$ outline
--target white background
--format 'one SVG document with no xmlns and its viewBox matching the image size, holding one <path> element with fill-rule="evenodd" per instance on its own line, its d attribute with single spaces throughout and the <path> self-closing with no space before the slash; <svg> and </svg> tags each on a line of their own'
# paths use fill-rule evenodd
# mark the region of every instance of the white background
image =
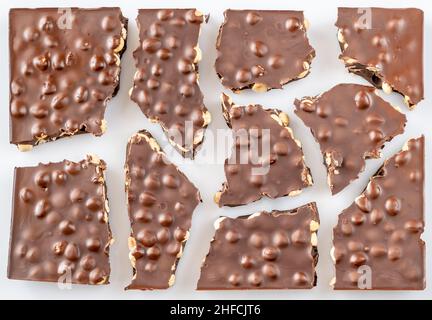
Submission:
<svg viewBox="0 0 432 320">
<path fill-rule="evenodd" d="M 407 139 L 426 134 L 426 229 L 422 237 L 428 245 L 432 245 L 432 231 L 430 207 L 431 179 L 429 168 L 432 112 L 429 102 L 431 98 L 431 34 L 432 8 L 428 0 L 382 1 L 316 1 L 311 0 L 291 1 L 264 0 L 230 1 L 226 0 L 208 1 L 172 1 L 152 0 L 133 1 L 87 0 L 77 1 L 35 0 L 1 1 L 0 92 L 1 104 L 0 115 L 0 298 L 79 299 L 343 299 L 409 299 L 430 298 L 432 294 L 432 261 L 429 249 L 427 253 L 427 289 L 419 292 L 335 292 L 328 285 L 333 276 L 334 270 L 329 254 L 331 243 L 332 228 L 336 224 L 338 214 L 352 202 L 365 186 L 371 174 L 375 172 L 385 158 L 398 151 Z M 125 158 L 125 148 L 128 137 L 139 129 L 146 128 L 166 147 L 166 140 L 159 126 L 150 123 L 128 96 L 128 91 L 132 84 L 134 71 L 132 52 L 138 45 L 138 37 L 135 19 L 139 7 L 143 8 L 176 7 L 196 7 L 204 13 L 211 13 L 209 23 L 203 27 L 199 43 L 204 56 L 200 64 L 200 84 L 205 96 L 205 104 L 212 114 L 213 120 L 208 129 L 214 131 L 219 128 L 226 128 L 220 109 L 219 96 L 222 91 L 229 92 L 222 87 L 215 73 L 213 66 L 216 55 L 215 42 L 219 26 L 223 19 L 223 10 L 229 8 L 292 9 L 303 10 L 311 25 L 308 34 L 310 42 L 316 51 L 316 57 L 313 61 L 311 74 L 302 80 L 286 85 L 283 90 L 274 90 L 264 94 L 249 92 L 233 96 L 236 103 L 259 103 L 267 107 L 276 107 L 288 113 L 295 136 L 302 141 L 307 164 L 311 169 L 315 184 L 298 197 L 273 200 L 265 199 L 243 207 L 219 209 L 213 201 L 213 196 L 225 179 L 222 164 L 203 164 L 198 153 L 198 160 L 201 164 L 183 163 L 178 153 L 171 158 L 200 190 L 203 200 L 194 213 L 190 238 L 178 267 L 174 287 L 161 291 L 123 291 L 124 287 L 129 283 L 132 273 L 128 257 L 127 239 L 129 234 L 129 223 L 125 203 L 123 167 Z M 9 144 L 8 127 L 8 98 L 9 94 L 8 65 L 8 11 L 10 7 L 29 7 L 53 6 L 80 7 L 121 6 L 124 15 L 129 18 L 128 48 L 122 59 L 121 89 L 118 94 L 108 105 L 106 115 L 108 130 L 102 137 L 96 138 L 88 134 L 45 144 L 28 153 L 20 153 L 15 146 Z M 336 37 L 337 6 L 378 6 L 389 7 L 403 7 L 412 6 L 422 8 L 425 14 L 425 100 L 413 111 L 408 111 L 400 97 L 395 94 L 381 96 L 403 109 L 408 118 L 406 132 L 385 146 L 382 159 L 368 161 L 365 172 L 353 183 L 342 192 L 332 197 L 326 183 L 326 172 L 318 146 L 309 131 L 293 113 L 293 101 L 295 97 L 318 94 L 339 83 L 346 82 L 366 84 L 360 77 L 348 74 L 338 58 L 340 52 Z M 14 166 L 35 165 L 40 162 L 82 159 L 88 153 L 96 153 L 108 163 L 107 181 L 110 204 L 110 223 L 116 241 L 111 248 L 111 283 L 106 286 L 73 286 L 71 290 L 60 290 L 56 284 L 8 280 L 6 276 L 9 237 L 11 198 Z M 293 208 L 311 201 L 317 202 L 321 220 L 321 226 L 318 236 L 319 243 L 318 286 L 311 290 L 204 292 L 195 291 L 202 259 L 206 256 L 213 233 L 213 221 L 220 215 L 236 216 L 265 210 Z M 210 148 L 213 141 L 207 139 L 203 148 Z"/>
</svg>

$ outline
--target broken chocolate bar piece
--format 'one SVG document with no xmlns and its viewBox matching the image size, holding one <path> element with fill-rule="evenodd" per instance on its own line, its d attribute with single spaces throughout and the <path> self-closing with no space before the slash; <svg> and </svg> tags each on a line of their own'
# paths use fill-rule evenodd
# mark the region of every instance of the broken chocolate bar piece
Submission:
<svg viewBox="0 0 432 320">
<path fill-rule="evenodd" d="M 97 136 L 102 135 L 106 128 L 104 115 L 107 103 L 117 92 L 119 83 L 120 65 L 120 58 L 126 48 L 127 26 L 127 19 L 123 17 L 120 8 L 83 9 L 79 8 L 42 8 L 38 9 L 11 9 L 9 17 L 10 82 L 10 142 L 17 145 L 20 151 L 26 151 L 39 144 L 68 136 L 84 133 L 91 133 Z"/>
<path fill-rule="evenodd" d="M 170 163 L 154 138 L 148 132 L 143 130 L 132 136 L 128 142 L 125 168 L 126 176 L 126 187 L 128 210 L 132 231 L 129 239 L 130 257 L 133 268 L 133 276 L 132 283 L 125 289 L 164 289 L 174 285 L 176 267 L 180 258 L 189 235 L 193 211 L 200 202 L 201 198 L 198 190 L 176 166 Z"/>
<path fill-rule="evenodd" d="M 78 162 L 65 161 L 57 163 L 40 164 L 35 167 L 23 167 L 15 168 L 15 174 L 12 209 L 12 219 L 9 258 L 8 275 L 9 279 L 57 282 L 63 284 L 108 284 L 110 272 L 109 255 L 109 247 L 112 241 L 111 233 L 108 221 L 108 208 L 104 172 L 106 167 L 105 162 L 94 156 L 88 156 L 86 160 Z"/>
<path fill-rule="evenodd" d="M 200 278 L 197 286 L 197 290 L 274 289 L 310 289 L 316 285 L 316 276 L 315 267 L 318 261 L 317 240 L 317 233 L 319 226 L 319 216 L 315 203 L 310 203 L 294 210 L 263 212 L 237 218 L 220 217 L 215 224 L 216 232 L 207 255 L 202 265 Z"/>
<path fill-rule="evenodd" d="M 389 159 L 385 163 L 371 179 L 365 190 L 350 207 L 344 210 L 339 216 L 338 224 L 333 230 L 333 246 L 331 254 L 335 264 L 336 276 L 333 282 L 334 289 L 341 290 L 357 290 L 361 289 L 382 290 L 423 290 L 425 286 L 425 244 L 421 239 L 424 227 L 424 136 L 416 139 L 411 139 L 401 151 Z"/>
<path fill-rule="evenodd" d="M 338 39 L 342 53 L 340 57 L 350 72 L 360 75 L 376 87 L 381 88 L 387 93 L 395 91 L 403 95 L 406 104 L 412 108 L 423 99 L 423 11 L 415 8 L 394 9 L 382 8 L 339 8 L 337 24 L 338 30 Z"/>
<path fill-rule="evenodd" d="M 230 157 L 226 159 L 224 168 L 227 181 L 223 184 L 222 189 L 215 196 L 215 202 L 220 206 L 239 206 L 259 200 L 264 196 L 273 198 L 298 195 L 305 188 L 313 184 L 309 169 L 305 164 L 300 142 L 293 137 L 293 133 L 289 126 L 289 117 L 278 109 L 265 109 L 260 105 L 236 106 L 227 95 L 222 94 L 222 108 L 227 125 L 233 130 L 234 145 Z"/>
<path fill-rule="evenodd" d="M 315 51 L 310 45 L 306 36 L 307 22 L 304 18 L 302 11 L 248 10 L 226 10 L 224 14 L 225 20 L 220 29 L 216 45 L 218 56 L 215 63 L 215 69 L 224 86 L 236 92 L 245 89 L 251 89 L 258 92 L 264 92 L 274 88 L 279 88 L 291 81 L 303 78 L 309 74 L 311 62 L 315 55 Z"/>
<path fill-rule="evenodd" d="M 373 87 L 354 84 L 339 84 L 328 91 L 316 97 L 305 97 L 294 102 L 296 108 L 295 112 L 302 120 L 306 126 L 310 128 L 315 140 L 319 143 L 328 174 L 328 183 L 333 194 L 340 192 L 352 181 L 358 178 L 358 174 L 364 170 L 366 158 L 380 158 L 380 151 L 386 142 L 391 140 L 396 136 L 403 133 L 406 122 L 406 116 L 397 110 L 391 105 L 375 94 Z"/>
<path fill-rule="evenodd" d="M 134 85 L 130 92 L 131 99 L 138 104 L 143 113 L 153 122 L 159 123 L 162 127 L 172 145 L 185 157 L 193 158 L 197 149 L 203 141 L 205 129 L 211 121 L 210 115 L 203 102 L 203 95 L 198 84 L 198 63 L 201 59 L 201 52 L 198 46 L 198 39 L 201 25 L 206 18 L 197 9 L 140 9 L 137 19 L 139 29 L 140 45 L 134 52 L 135 63 L 137 68 L 134 78 Z"/>
</svg>

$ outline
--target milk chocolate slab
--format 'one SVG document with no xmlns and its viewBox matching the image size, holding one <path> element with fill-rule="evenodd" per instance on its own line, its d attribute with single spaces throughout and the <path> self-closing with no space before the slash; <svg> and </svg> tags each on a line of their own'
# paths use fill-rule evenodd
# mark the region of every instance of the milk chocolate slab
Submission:
<svg viewBox="0 0 432 320">
<path fill-rule="evenodd" d="M 425 286 L 425 244 L 421 239 L 424 227 L 424 136 L 416 139 L 411 139 L 401 151 L 389 159 L 385 163 L 371 179 L 363 193 L 357 198 L 354 203 L 340 214 L 337 226 L 333 230 L 333 242 L 332 257 L 335 263 L 336 275 L 334 282 L 334 289 L 341 290 L 357 290 L 361 289 L 384 290 L 423 290 Z"/>
<path fill-rule="evenodd" d="M 314 202 L 292 210 L 265 212 L 234 218 L 222 217 L 215 222 L 216 232 L 202 267 L 197 290 L 274 289 L 310 289 L 316 285 L 316 276 L 315 267 L 318 261 L 317 240 L 317 231 L 319 227 L 319 215 Z"/>
<path fill-rule="evenodd" d="M 378 8 L 339 8 L 337 24 L 338 30 L 338 39 L 342 52 L 340 56 L 349 71 L 361 76 L 378 88 L 382 88 L 387 94 L 394 90 L 404 96 L 405 103 L 412 108 L 423 99 L 423 11 L 415 8 L 396 9 Z"/>
<path fill-rule="evenodd" d="M 328 174 L 328 183 L 333 194 L 340 192 L 352 181 L 358 178 L 358 174 L 364 170 L 366 158 L 380 158 L 380 151 L 386 142 L 399 134 L 403 133 L 407 117 L 374 93 L 374 87 L 352 84 L 339 84 L 328 91 L 316 97 L 305 97 L 294 102 L 296 108 L 295 112 L 310 129 L 315 139 L 319 143 Z"/>
<path fill-rule="evenodd" d="M 230 157 L 226 159 L 224 167 L 226 178 L 221 190 L 215 196 L 215 202 L 220 206 L 239 206 L 259 200 L 264 196 L 271 198 L 297 195 L 306 187 L 313 184 L 309 169 L 305 164 L 300 142 L 294 138 L 293 133 L 289 126 L 289 117 L 278 109 L 265 109 L 260 105 L 239 106 L 234 104 L 227 95 L 223 94 L 221 98 L 223 113 L 228 126 L 233 130 L 234 145 Z"/>
<path fill-rule="evenodd" d="M 112 241 L 111 231 L 108 222 L 108 210 L 104 172 L 106 168 L 105 162 L 94 156 L 88 156 L 85 160 L 79 162 L 65 161 L 57 163 L 40 164 L 35 167 L 23 167 L 15 168 L 8 273 L 8 279 L 41 281 L 82 284 L 108 284 L 110 272 L 109 255 L 109 247 Z"/>
<path fill-rule="evenodd" d="M 134 52 L 135 63 L 137 70 L 134 77 L 134 85 L 130 93 L 131 99 L 136 102 L 144 114 L 153 122 L 160 123 L 170 142 L 183 156 L 193 158 L 196 151 L 204 139 L 204 130 L 211 121 L 210 115 L 203 102 L 203 95 L 198 84 L 198 63 L 201 59 L 201 52 L 198 46 L 198 41 L 201 25 L 206 19 L 197 9 L 140 9 L 137 19 L 139 31 L 140 45 Z"/>
<path fill-rule="evenodd" d="M 83 133 L 91 133 L 97 136 L 102 135 L 106 128 L 104 115 L 107 103 L 117 92 L 119 83 L 120 65 L 120 58 L 126 47 L 127 19 L 123 17 L 120 8 L 83 9 L 79 8 L 41 8 L 39 9 L 11 9 L 9 16 L 10 82 L 10 142 L 17 145 L 20 151 L 30 150 L 33 146 L 67 136 Z"/>
<path fill-rule="evenodd" d="M 215 63 L 215 69 L 223 85 L 235 92 L 250 88 L 255 91 L 262 92 L 275 88 L 279 88 L 291 81 L 303 78 L 309 74 L 311 62 L 315 55 L 314 49 L 310 46 L 306 34 L 307 23 L 302 11 L 248 10 L 226 10 L 224 13 L 225 19 L 220 29 L 216 45 L 218 56 Z"/>
<path fill-rule="evenodd" d="M 127 149 L 125 169 L 126 173 L 126 187 L 128 211 L 131 224 L 131 235 L 129 239 L 130 257 L 133 268 L 133 276 L 132 283 L 125 289 L 164 289 L 174 285 L 176 267 L 188 238 L 193 211 L 201 201 L 199 191 L 175 165 L 170 163 L 153 137 L 145 130 L 138 132 L 130 138 Z"/>
</svg>

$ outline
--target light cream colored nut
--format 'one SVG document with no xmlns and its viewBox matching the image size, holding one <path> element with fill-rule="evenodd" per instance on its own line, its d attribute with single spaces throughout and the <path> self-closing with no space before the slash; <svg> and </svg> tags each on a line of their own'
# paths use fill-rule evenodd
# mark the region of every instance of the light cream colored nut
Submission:
<svg viewBox="0 0 432 320">
<path fill-rule="evenodd" d="M 175 281 L 175 274 L 172 274 L 168 282 L 169 287 L 172 287 L 174 285 Z"/>
<path fill-rule="evenodd" d="M 304 18 L 303 23 L 304 27 L 306 31 L 309 30 L 310 26 L 310 24 L 309 20 L 305 19 Z"/>
<path fill-rule="evenodd" d="M 216 204 L 220 204 L 219 203 L 221 197 L 222 191 L 221 193 L 220 191 L 216 193 L 214 197 L 214 201 Z"/>
<path fill-rule="evenodd" d="M 387 83 L 386 82 L 382 82 L 382 90 L 385 92 L 383 93 L 389 94 L 393 92 L 391 91 L 393 91 L 391 86 Z"/>
<path fill-rule="evenodd" d="M 268 89 L 266 85 L 262 83 L 256 83 L 252 86 L 252 90 L 259 93 L 267 92 Z"/>
<path fill-rule="evenodd" d="M 130 251 L 131 249 L 131 251 L 136 249 L 137 246 L 136 241 L 134 237 L 130 236 L 129 238 L 128 236 L 128 247 Z"/>
<path fill-rule="evenodd" d="M 204 122 L 203 127 L 204 127 L 211 123 L 212 117 L 211 118 L 211 114 L 208 110 L 204 112 L 203 115 Z"/>
<path fill-rule="evenodd" d="M 283 122 L 282 121 L 278 115 L 274 113 L 272 113 L 271 116 L 271 118 L 277 122 L 280 126 L 283 126 Z"/>
<path fill-rule="evenodd" d="M 104 119 L 102 119 L 100 128 L 101 128 L 102 133 L 105 133 L 107 129 L 107 121 Z"/>
<path fill-rule="evenodd" d="M 345 43 L 345 39 L 343 34 L 342 29 L 338 29 L 337 37 L 339 42 L 343 44 Z"/>
<path fill-rule="evenodd" d="M 312 246 L 317 246 L 318 241 L 317 239 L 317 235 L 314 231 L 311 235 L 311 242 Z"/>
<path fill-rule="evenodd" d="M 282 112 L 280 112 L 278 116 L 279 116 L 279 117 L 282 122 L 283 126 L 285 126 L 285 127 L 289 125 L 289 117 L 286 113 Z"/>
<path fill-rule="evenodd" d="M 125 41 L 123 37 L 120 37 L 120 43 L 118 47 L 114 49 L 114 52 L 117 53 L 123 50 L 125 43 Z"/>
<path fill-rule="evenodd" d="M 320 225 L 319 222 L 315 221 L 316 220 L 311 220 L 310 225 L 310 231 L 312 232 L 316 232 L 319 228 Z"/>
<path fill-rule="evenodd" d="M 332 260 L 334 264 L 336 263 L 335 254 L 335 247 L 333 246 L 330 251 L 330 255 Z"/>
<path fill-rule="evenodd" d="M 194 49 L 196 53 L 194 61 L 195 64 L 202 60 L 202 52 L 200 48 L 198 47 L 200 46 L 195 46 Z"/>
<path fill-rule="evenodd" d="M 22 144 L 18 144 L 17 147 L 19 151 L 23 152 L 27 152 L 32 150 L 33 148 L 33 146 L 31 145 Z"/>
<path fill-rule="evenodd" d="M 294 190 L 290 192 L 289 192 L 288 196 L 292 197 L 295 196 L 296 196 L 302 193 L 302 190 L 300 189 L 298 190 Z"/>
<path fill-rule="evenodd" d="M 223 221 L 227 218 L 225 217 L 220 217 L 214 222 L 214 226 L 215 230 L 218 230 L 219 229 L 222 222 Z"/>
<path fill-rule="evenodd" d="M 121 34 L 122 38 L 126 40 L 127 36 L 127 32 L 126 28 L 123 27 L 121 31 Z"/>
</svg>

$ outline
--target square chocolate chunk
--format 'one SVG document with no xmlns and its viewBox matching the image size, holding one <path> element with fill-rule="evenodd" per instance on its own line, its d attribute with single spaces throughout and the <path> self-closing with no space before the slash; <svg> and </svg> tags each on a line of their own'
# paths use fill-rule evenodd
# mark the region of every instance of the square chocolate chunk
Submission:
<svg viewBox="0 0 432 320">
<path fill-rule="evenodd" d="M 166 289 L 174 284 L 177 264 L 183 253 L 183 249 L 189 236 L 193 211 L 201 201 L 199 191 L 177 167 L 168 160 L 158 144 L 148 131 L 142 130 L 131 137 L 127 146 L 125 170 L 126 174 L 126 187 L 128 211 L 131 224 L 131 235 L 129 239 L 130 257 L 133 268 L 133 278 L 131 284 L 125 289 Z"/>
<path fill-rule="evenodd" d="M 10 142 L 17 145 L 20 151 L 26 151 L 41 143 L 81 133 L 91 133 L 97 136 L 102 135 L 106 128 L 104 115 L 107 103 L 118 91 L 120 68 L 120 58 L 126 48 L 127 20 L 122 15 L 120 8 L 83 9 L 77 8 L 40 8 L 38 9 L 11 9 L 9 16 L 10 82 Z"/>
<path fill-rule="evenodd" d="M 387 93 L 395 91 L 404 96 L 405 102 L 411 109 L 424 98 L 423 71 L 423 10 L 412 8 L 395 9 L 391 8 L 339 8 L 337 24 L 338 30 L 338 39 L 342 52 L 340 56 L 350 72 L 360 75 L 376 87 L 381 88 Z"/>
<path fill-rule="evenodd" d="M 262 92 L 275 88 L 280 88 L 287 83 L 304 77 L 309 74 L 311 62 L 315 55 L 315 50 L 310 46 L 306 34 L 307 24 L 302 11 L 250 10 L 226 10 L 224 14 L 225 20 L 220 29 L 216 45 L 218 56 L 215 63 L 215 69 L 224 86 L 236 92 L 250 88 L 255 91 Z"/>
<path fill-rule="evenodd" d="M 104 173 L 105 163 L 94 156 L 89 156 L 84 160 L 77 163 L 66 160 L 58 163 L 39 164 L 35 167 L 21 167 L 15 169 L 10 246 L 8 272 L 8 278 L 12 279 L 84 284 L 108 284 L 110 272 L 109 257 L 109 247 L 112 241 L 111 231 L 108 222 L 108 211 Z"/>
<path fill-rule="evenodd" d="M 316 285 L 316 276 L 315 267 L 318 261 L 317 240 L 317 233 L 319 226 L 319 216 L 315 203 L 311 203 L 295 209 L 283 211 L 261 212 L 252 215 L 235 218 L 222 217 L 215 222 L 216 232 L 211 244 L 208 254 L 202 266 L 201 273 L 197 288 L 199 290 L 274 289 L 310 289 Z"/>
<path fill-rule="evenodd" d="M 336 290 L 423 290 L 425 286 L 425 244 L 421 238 L 425 226 L 424 215 L 424 136 L 409 140 L 401 151 L 389 159 L 385 163 L 371 179 L 363 193 L 357 197 L 354 203 L 339 215 L 338 224 L 333 230 L 333 246 L 331 254 L 335 264 L 336 274 L 332 284 Z"/>
</svg>

